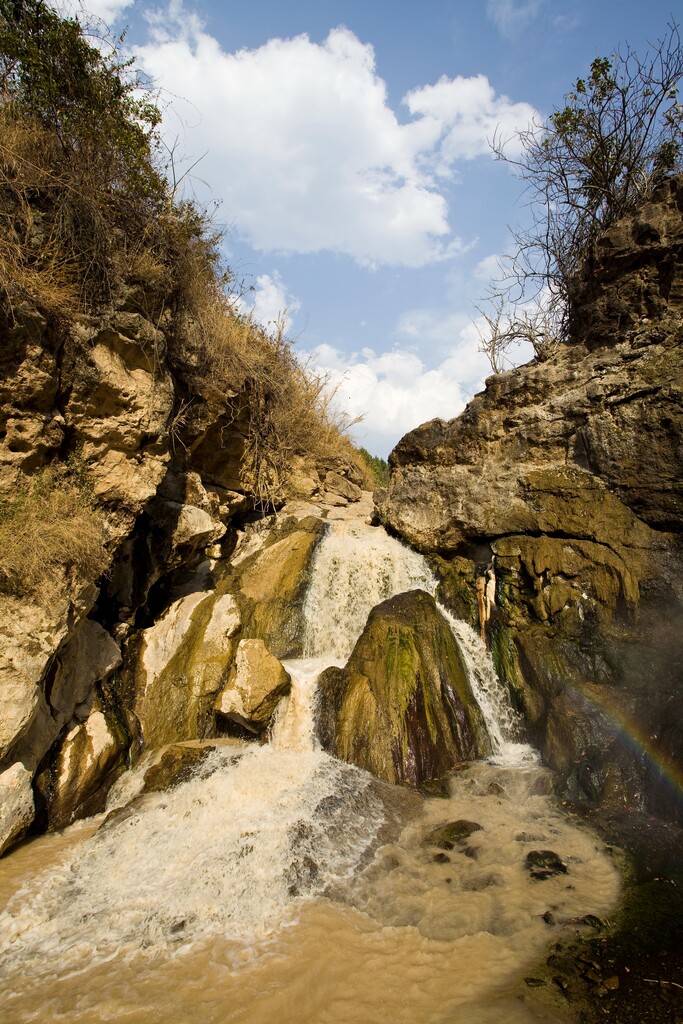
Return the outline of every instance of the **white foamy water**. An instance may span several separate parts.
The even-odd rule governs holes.
[[[455,619],[447,610],[439,606],[441,613],[448,622],[457,641],[466,666],[471,687],[483,715],[494,753],[490,760],[494,763],[513,767],[533,764],[538,761],[538,756],[532,747],[520,739],[523,732],[523,724],[520,717],[512,707],[506,687],[497,676],[488,650],[478,634],[464,621]]]
[[[212,752],[191,780],[168,793],[145,796],[140,806],[112,820],[50,875],[29,883],[0,916],[0,974],[58,957],[64,971],[80,970],[94,960],[128,950],[160,950],[213,934],[253,942],[285,923],[295,898],[317,892],[352,871],[372,840],[382,819],[381,805],[366,792],[371,777],[318,751],[290,752],[263,746],[237,753],[226,747]],[[355,808],[352,816],[343,812],[347,801]]]
[[[36,880],[29,865],[49,861],[49,839],[40,840],[32,862],[19,850],[18,893],[0,922],[5,944],[0,983],[4,1020],[9,1024],[92,1024],[96,1022],[202,1024],[438,1024],[532,1024],[537,1021],[568,1024],[561,1011],[520,999],[519,979],[555,939],[574,936],[584,914],[608,915],[618,895],[618,873],[596,839],[560,815],[547,800],[547,776],[540,768],[510,769],[479,762],[452,779],[450,799],[424,801],[422,816],[407,826],[401,838],[379,847],[369,865],[359,853],[381,818],[381,803],[363,772],[338,775],[323,755],[291,755],[291,772],[277,754],[278,771],[268,772],[248,756],[269,758],[265,747],[206,777],[184,784],[164,814],[160,804],[143,812],[148,823],[125,821],[70,852],[64,862]],[[481,827],[437,862],[425,837],[438,824],[462,818],[474,821]],[[567,872],[540,882],[531,879],[524,862],[528,850],[553,848],[567,865]],[[12,856],[0,865],[0,884],[12,869]],[[542,917],[549,909],[557,923],[550,927]],[[248,815],[239,804],[245,797],[253,807]],[[236,790],[231,802],[225,784]]]
[[[304,606],[306,621],[305,652],[307,656],[330,656],[340,665],[348,659],[373,607],[394,595],[414,589],[423,589],[432,594],[436,586],[435,577],[422,557],[387,534],[383,529],[369,527],[362,523],[345,521],[331,524],[316,552],[311,581]]]
[[[0,995],[7,1024],[81,1024],[162,1022],[220,1024],[454,1024],[531,1024],[537,1020],[566,1024],[563,1016],[520,1000],[515,985],[523,968],[542,953],[553,936],[542,916],[551,907],[559,928],[575,929],[582,914],[608,914],[618,891],[618,874],[594,838],[559,815],[547,800],[547,773],[530,763],[530,748],[519,742],[519,725],[479,637],[464,624],[449,619],[492,738],[497,763],[479,763],[453,777],[450,799],[425,801],[421,819],[411,822],[415,801],[320,751],[312,730],[316,678],[325,666],[345,663],[372,607],[395,594],[418,587],[434,594],[437,582],[422,558],[379,530],[354,523],[334,524],[318,549],[307,601],[306,658],[286,663],[293,680],[292,695],[280,704],[269,745],[215,749],[189,780],[167,793],[138,796],[143,771],[126,773],[112,796],[112,807],[134,800],[90,839],[77,825],[72,846],[58,837],[46,837],[0,862],[0,892],[10,896],[0,916]],[[435,824],[459,818],[473,819],[482,827],[439,862],[423,838]],[[536,883],[525,868],[526,851],[537,848],[555,849],[568,865],[568,874]],[[395,822],[408,823],[399,840]]]

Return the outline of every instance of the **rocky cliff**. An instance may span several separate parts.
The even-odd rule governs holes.
[[[390,485],[376,496],[381,521],[421,550],[434,554],[442,575],[441,596],[456,611],[484,629],[498,667],[525,716],[530,736],[549,763],[563,774],[565,796],[597,803],[641,807],[680,818],[683,744],[681,528],[683,524],[682,432],[683,424],[683,177],[666,181],[647,204],[606,232],[573,289],[572,344],[557,346],[548,358],[490,378],[460,417],[448,422],[433,420],[404,437],[390,456]]]
[[[16,841],[30,825],[58,827],[100,808],[109,785],[141,747],[211,735],[237,721],[258,732],[268,725],[268,707],[244,709],[221,697],[234,657],[248,674],[241,643],[267,641],[276,656],[296,646],[296,609],[320,522],[259,533],[259,515],[297,494],[338,507],[360,498],[363,476],[351,458],[277,452],[257,468],[269,474],[266,501],[250,453],[255,430],[268,425],[268,413],[253,409],[257,381],[239,378],[232,391],[219,391],[211,375],[203,379],[177,359],[179,320],[164,311],[164,295],[122,278],[114,301],[100,309],[56,322],[26,300],[0,323],[0,516],[4,547],[0,584],[0,850]],[[228,558],[246,533],[251,539],[241,572],[222,584]],[[90,558],[81,557],[84,535],[92,532]],[[261,576],[253,567],[265,560]]]

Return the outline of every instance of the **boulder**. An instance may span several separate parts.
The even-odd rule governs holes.
[[[0,765],[19,759],[28,767],[35,768],[73,713],[77,704],[84,699],[93,677],[86,684],[83,672],[88,673],[88,666],[82,666],[76,679],[67,670],[63,674],[59,658],[63,656],[65,664],[74,665],[66,643],[71,634],[75,647],[80,646],[79,624],[90,609],[96,597],[96,589],[88,584],[71,598],[57,596],[48,607],[0,595]],[[52,685],[56,680],[57,686],[54,707],[50,701]],[[82,629],[86,634],[91,627],[83,625]]]
[[[317,728],[323,747],[331,753],[369,771],[385,781],[418,786],[426,780],[442,776],[459,762],[490,754],[490,745],[479,707],[474,699],[459,648],[450,628],[430,594],[414,590],[389,599],[374,608],[345,668],[328,670],[321,676]]]
[[[216,700],[215,707],[217,713],[255,734],[263,733],[269,726],[280,701],[291,689],[290,677],[281,662],[270,653],[262,639],[244,639],[238,644],[234,664],[225,687]]]
[[[0,855],[20,840],[34,819],[34,802],[31,782],[32,774],[20,763],[15,763],[0,774]]]
[[[129,644],[131,662],[127,670],[124,691],[128,686],[133,692],[132,708],[139,720],[145,745],[154,747],[173,742],[202,738],[212,733],[214,722],[213,703],[233,660],[235,645],[233,639],[240,628],[241,618],[235,598],[220,588],[212,591],[197,591],[186,594],[172,603],[153,625],[136,636]]]
[[[108,790],[125,766],[129,742],[126,730],[115,714],[98,708],[91,713],[85,722],[72,728],[65,738],[51,772],[51,784],[47,786],[47,819],[50,829],[61,829],[78,819],[97,813],[103,808]]]
[[[293,517],[264,536],[256,532],[253,538],[253,548],[246,546],[244,555],[233,561],[233,587],[240,601],[244,626],[243,637],[262,639],[272,654],[279,658],[299,657],[303,654],[302,643],[304,628],[303,606],[310,576],[311,565],[318,540],[324,529],[324,522],[317,518],[309,517],[298,521]]]
[[[152,765],[145,773],[141,794],[163,792],[168,791],[189,780],[197,770],[215,750],[216,746],[208,745],[199,747],[174,744],[164,750],[158,762]]]
[[[481,824],[464,819],[459,819],[431,830],[424,838],[422,842],[422,846],[433,846],[443,850],[453,850],[457,844],[463,844],[473,833],[482,829]]]

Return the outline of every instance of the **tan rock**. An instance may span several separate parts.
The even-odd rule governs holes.
[[[232,594],[216,591],[200,591],[183,596],[172,604],[158,621],[140,635],[137,657],[130,668],[135,695],[134,709],[141,726],[145,745],[155,747],[171,742],[201,738],[210,733],[213,727],[213,702],[232,662],[234,651],[233,638],[239,629],[241,621],[237,604]]]
[[[105,629],[94,621],[86,619],[81,622],[57,656],[50,692],[50,706],[63,722],[68,722],[77,706],[86,702],[92,692],[95,683],[105,679],[123,663],[119,646]]]
[[[325,476],[324,485],[324,489],[327,494],[332,494],[340,496],[344,498],[348,501],[354,502],[360,500],[362,493],[361,487],[351,481],[339,473],[330,470]]]
[[[0,764],[11,752],[29,767],[34,767],[47,751],[61,729],[73,712],[75,702],[60,711],[49,706],[45,694],[45,680],[54,658],[78,622],[87,614],[95,600],[97,590],[91,585],[84,588],[74,601],[56,597],[48,608],[0,595]],[[62,699],[68,703],[65,690]]]
[[[55,765],[48,810],[49,826],[54,829],[61,829],[77,819],[91,815],[102,809],[108,789],[118,773],[125,767],[125,753],[128,747],[128,739],[125,729],[113,714],[98,709],[93,711],[85,722],[74,727],[66,736]]]
[[[252,732],[259,733],[267,729],[280,700],[289,691],[291,684],[290,677],[281,662],[271,654],[261,639],[245,639],[240,642],[237,648],[234,665],[224,689],[216,700],[215,707],[217,712]]]
[[[31,784],[32,774],[20,763],[16,763],[0,774],[0,855],[21,839],[33,820],[35,811],[33,793]]]
[[[239,564],[237,573],[240,599],[244,609],[244,636],[261,638],[273,654],[280,658],[301,656],[302,652],[303,630],[303,608],[315,546],[323,525],[320,519],[308,518],[297,522],[297,528],[292,531],[290,525],[284,524],[285,536],[270,544],[257,534],[248,547],[252,553]]]

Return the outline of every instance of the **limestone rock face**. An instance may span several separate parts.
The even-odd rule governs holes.
[[[18,758],[28,767],[35,768],[79,703],[86,699],[88,689],[96,679],[91,674],[85,682],[90,667],[84,664],[75,675],[68,669],[73,663],[66,640],[73,634],[74,649],[83,642],[92,655],[93,647],[98,648],[96,672],[100,670],[102,659],[106,662],[115,657],[111,648],[105,643],[99,648],[90,630],[92,624],[86,625],[84,618],[94,602],[96,591],[94,587],[86,587],[72,599],[55,600],[49,609],[7,597],[0,598],[0,636],[3,642],[0,657],[0,766]]]
[[[234,646],[233,638],[241,625],[240,614],[234,596],[217,590],[208,592],[201,590],[184,595],[171,604],[155,624],[142,632],[131,647],[130,685],[133,691],[133,709],[140,724],[145,745],[151,748],[175,741],[203,738],[213,728],[213,702],[233,660]]]
[[[316,544],[324,528],[322,520],[310,516],[298,521],[294,519],[285,522],[280,530],[269,531],[267,543],[258,533],[253,535],[249,545],[233,562],[233,587],[240,600],[244,624],[243,637],[263,639],[272,654],[279,658],[296,657],[303,655],[303,605]]]
[[[279,702],[291,689],[290,677],[281,662],[270,653],[262,639],[245,639],[240,642],[237,648],[234,664],[224,690],[218,696],[215,706],[218,713],[250,731],[258,734],[264,732],[268,727]]]
[[[323,747],[335,755],[369,771],[387,782],[416,784],[445,775],[458,762],[490,754],[486,731],[478,706],[474,701],[457,643],[431,596],[421,591],[413,591],[382,602],[370,614],[367,625],[344,669],[330,669],[321,677],[318,728]]]
[[[525,714],[533,738],[549,762],[567,773],[569,788],[591,799],[625,800],[669,814],[683,815],[661,796],[655,773],[626,753],[625,729],[608,723],[641,719],[662,744],[661,763],[683,763],[683,729],[674,737],[670,728],[671,709],[679,703],[683,626],[680,543],[683,520],[683,177],[669,180],[638,213],[623,219],[602,238],[582,276],[573,283],[573,343],[556,347],[548,358],[493,377],[456,420],[432,420],[405,436],[390,456],[390,486],[375,496],[381,520],[423,551],[436,553],[443,581],[439,596],[476,625],[475,581],[489,569],[495,573],[495,610],[486,628],[496,664]],[[584,765],[581,784],[577,779],[576,764]]]
[[[0,774],[0,855],[21,838],[33,821],[34,813],[34,802],[31,782],[33,774],[20,763],[16,763]]]
[[[69,401],[65,408],[66,427],[90,468],[95,496],[122,514],[120,529],[129,528],[133,518],[154,494],[164,475],[169,456],[166,427],[174,402],[173,381],[161,358],[165,350],[164,335],[139,313],[110,314],[106,325],[94,330],[84,325],[81,337],[68,344],[63,357],[63,386],[69,387]]]
[[[92,712],[84,723],[75,726],[66,736],[53,770],[53,782],[48,809],[48,821],[51,828],[61,829],[77,819],[99,812],[104,805],[108,788],[125,765],[125,754],[128,748],[128,738],[125,728],[115,715],[99,709]]]

